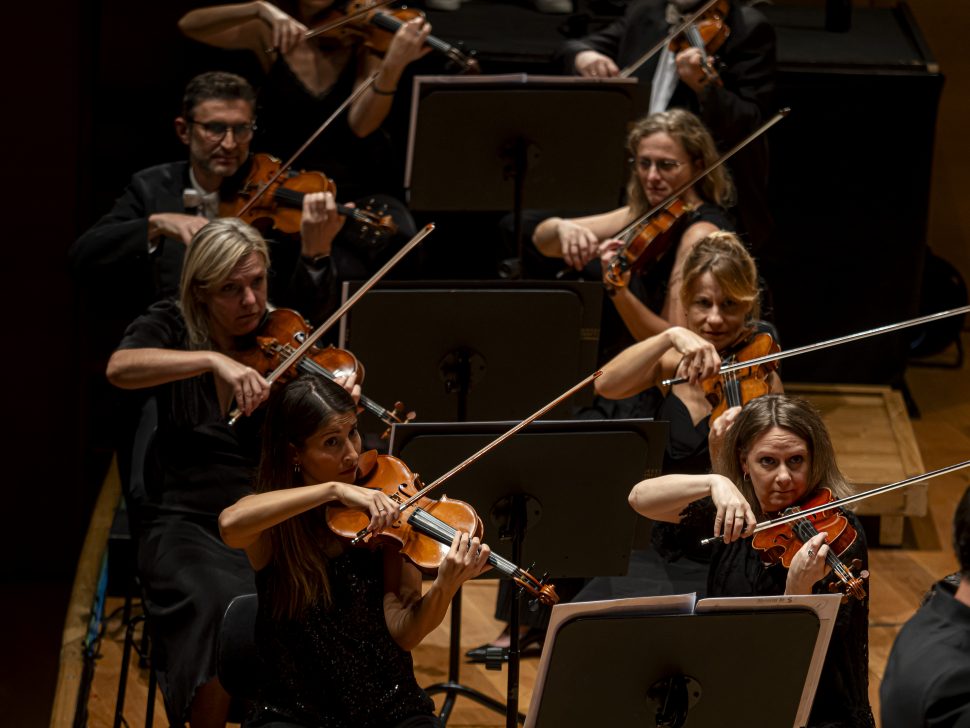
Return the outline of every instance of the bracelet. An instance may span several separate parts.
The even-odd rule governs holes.
[[[377,87],[376,82],[370,86],[371,90],[377,95],[392,96],[396,93],[396,87],[390,90],[383,90]]]
[[[329,262],[330,254],[323,254],[321,255],[311,256],[305,255],[301,255],[301,260],[310,268],[314,270],[322,270]]]

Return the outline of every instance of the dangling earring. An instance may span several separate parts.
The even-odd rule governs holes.
[[[296,460],[293,465],[293,470],[294,474],[300,474],[301,472],[301,466],[300,461]]]
[[[743,480],[748,481],[750,480],[750,476],[748,472],[746,471],[744,471],[743,476]]]

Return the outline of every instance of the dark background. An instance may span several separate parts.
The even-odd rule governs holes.
[[[0,704],[6,725],[46,726],[55,683],[64,614],[79,551],[109,453],[102,426],[112,411],[92,409],[92,393],[103,379],[103,358],[112,342],[91,337],[83,322],[83,302],[74,290],[66,266],[66,251],[77,235],[106,211],[133,171],[185,154],[171,130],[185,79],[204,64],[204,52],[178,37],[175,20],[197,3],[55,2],[40,5],[18,4],[7,6],[5,130],[8,178],[4,208],[9,231],[3,281],[8,312],[21,311],[25,339],[8,338],[4,382],[12,396],[8,405],[2,530],[0,537],[0,613],[6,654],[0,665]],[[791,88],[803,85],[822,118],[807,116],[789,126],[792,145],[806,145],[820,166],[806,166],[801,189],[782,186],[785,201],[800,214],[823,251],[798,242],[804,264],[788,263],[789,279],[803,283],[780,296],[794,313],[799,305],[819,321],[838,280],[858,282],[858,300],[871,300],[863,315],[891,321],[880,301],[905,309],[913,308],[915,270],[929,194],[929,178],[908,176],[910,165],[927,173],[936,102],[919,90],[870,83],[855,75],[833,90],[856,106],[825,111],[825,88],[808,70]],[[962,4],[949,3],[945,20],[926,1],[914,3],[950,55],[949,89],[966,45],[952,39],[953,13],[970,14]],[[832,254],[847,250],[839,228],[824,225],[834,216],[857,213],[862,210],[854,237],[868,230],[867,219],[879,218],[869,246],[832,261]],[[962,199],[951,179],[966,168],[967,149],[951,132],[942,140],[953,155],[936,162],[949,175],[941,185],[952,204]],[[843,196],[833,202],[828,188],[852,182],[861,191],[911,184],[901,198],[875,203]],[[918,221],[907,236],[905,257],[892,258],[897,230],[890,217],[901,210],[899,199],[907,199]],[[965,255],[959,217],[936,217],[942,247],[953,246]],[[943,129],[959,128],[965,109],[952,101]],[[811,332],[783,323],[783,331],[799,331],[785,345],[809,341]],[[868,122],[844,132],[839,126],[860,113]],[[243,72],[248,59],[236,56],[229,65]],[[872,159],[885,160],[875,176],[868,166]],[[789,159],[788,181],[800,172]],[[827,336],[854,329],[851,321]],[[773,160],[779,165],[787,159],[781,148]],[[871,151],[855,154],[864,141]]]

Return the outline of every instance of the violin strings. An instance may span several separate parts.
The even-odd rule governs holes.
[[[423,509],[417,508],[408,520],[419,530],[445,544],[450,544],[456,532],[454,528]],[[507,575],[514,576],[518,574],[519,569],[511,562],[492,552],[489,557],[489,563]]]

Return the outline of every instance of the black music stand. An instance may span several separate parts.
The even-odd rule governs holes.
[[[520,265],[524,244],[521,219],[524,207],[563,210],[613,209],[626,177],[626,153],[624,146],[628,123],[635,115],[636,78],[594,79],[566,76],[531,76],[524,73],[492,76],[415,76],[404,183],[412,211],[513,211],[514,231]]]
[[[716,725],[741,724],[755,728],[775,728],[805,724],[831,631],[821,629],[820,617],[811,607],[778,609],[767,606],[754,610],[701,612],[702,600],[695,614],[661,614],[639,611],[594,612],[551,625],[526,728],[567,728],[594,725],[634,725],[649,728],[699,728]],[[740,709],[744,696],[757,696],[757,700]],[[784,669],[752,669],[772,665],[784,665]]]
[[[644,476],[660,472],[668,424],[644,420],[538,421],[447,482],[447,493],[472,505],[484,520],[486,542],[498,553],[524,568],[534,563],[540,576],[546,572],[551,578],[619,575],[627,573],[637,516],[626,504],[630,487]],[[515,423],[411,423],[393,426],[389,452],[401,457],[428,482],[484,446]],[[518,711],[519,655],[519,610],[515,604],[511,611],[506,705],[459,683],[461,590],[452,602],[448,681],[425,688],[430,693],[447,693],[440,717],[445,725],[457,696],[465,696],[506,715],[506,725],[511,728],[525,718]],[[564,534],[583,534],[581,539],[566,538]],[[590,502],[595,498],[595,516]]]
[[[351,349],[367,368],[365,394],[376,402],[393,402],[402,399],[421,421],[508,420],[527,416],[595,370],[603,286],[589,282],[490,282],[486,284],[467,282],[383,283],[368,292],[341,323],[340,346]],[[591,386],[556,408],[548,417],[568,418],[576,407],[590,403],[594,392]],[[344,296],[348,295],[355,283],[344,283]]]

